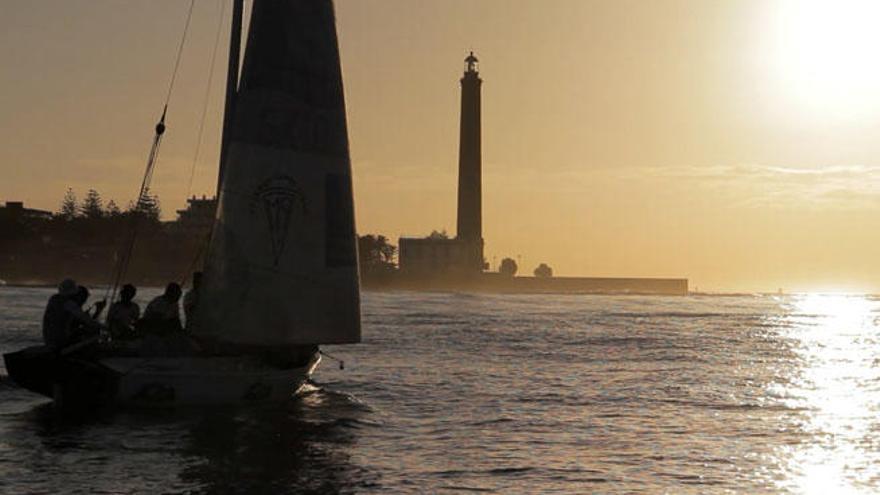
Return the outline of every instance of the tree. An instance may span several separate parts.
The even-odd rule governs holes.
[[[511,258],[504,258],[501,262],[499,269],[499,273],[509,277],[513,277],[516,273],[518,269],[517,263]]]
[[[553,277],[553,271],[551,267],[544,263],[541,263],[533,272],[535,277],[540,278],[549,278]]]
[[[80,208],[83,216],[88,219],[93,220],[103,218],[104,214],[103,203],[99,193],[93,189],[90,189],[84,199]]]
[[[159,222],[161,215],[161,211],[160,202],[158,196],[150,194],[149,189],[147,189],[135,205],[129,205],[129,211],[143,216],[146,219],[153,222]]]
[[[112,218],[117,217],[121,215],[121,211],[117,204],[116,204],[114,200],[110,200],[107,205],[105,211],[105,215]]]
[[[431,234],[426,238],[431,239],[438,240],[443,239],[449,239],[449,235],[447,233],[445,229],[441,231],[433,230],[432,230]]]
[[[377,247],[382,263],[389,265],[394,265],[394,260],[397,251],[397,247],[391,244],[384,235],[379,235],[377,238]]]
[[[76,195],[72,189],[68,188],[61,205],[58,216],[66,221],[70,221],[77,217],[78,212]]]
[[[362,272],[365,274],[393,270],[395,266],[394,260],[397,250],[396,246],[390,244],[385,236],[369,234],[358,238],[358,244],[359,260]]]

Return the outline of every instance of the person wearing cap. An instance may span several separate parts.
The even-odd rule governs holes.
[[[86,312],[82,310],[82,305],[86,301],[82,299],[83,292],[74,280],[66,279],[58,286],[58,292],[50,297],[43,315],[42,330],[45,345],[53,350],[60,350],[69,345],[73,342],[73,334],[75,325],[81,325],[85,328],[99,330],[102,326]],[[88,294],[86,290],[85,295],[87,300]]]
[[[69,326],[70,316],[65,307],[66,303],[77,293],[77,285],[75,281],[71,279],[66,279],[58,285],[58,292],[50,297],[44,312],[42,324],[42,332],[45,345],[53,349],[59,349],[65,346],[68,341],[68,335],[67,331]]]
[[[135,324],[140,316],[140,306],[132,300],[137,292],[135,287],[131,284],[127,284],[122,287],[120,294],[121,299],[111,305],[108,314],[108,324],[111,337],[115,340],[123,340],[135,337]]]

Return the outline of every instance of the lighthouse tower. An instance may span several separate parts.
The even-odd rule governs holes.
[[[479,76],[478,60],[472,52],[465,60],[465,70],[461,82],[462,91],[460,133],[457,229],[457,240],[464,244],[468,253],[466,270],[480,272],[484,267],[483,255],[481,181],[481,88],[482,80]]]

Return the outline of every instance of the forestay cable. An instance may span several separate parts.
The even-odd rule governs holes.
[[[147,204],[149,188],[158,159],[162,138],[166,129],[165,122],[169,104],[179,68],[193,13],[195,0],[191,0],[188,10],[180,43],[177,52],[160,120],[156,125],[153,139],[141,185],[138,193],[134,211],[130,212],[130,220],[129,231],[121,250],[121,254],[117,259],[117,264],[112,280],[104,299],[112,302],[115,298],[121,281],[127,273],[137,237],[139,219],[143,213]],[[109,316],[109,310],[106,315]]]
[[[165,101],[165,106],[167,106],[170,100],[178,72],[181,59],[188,33],[195,4],[195,0],[191,0],[186,19],[183,32],[177,53]]]

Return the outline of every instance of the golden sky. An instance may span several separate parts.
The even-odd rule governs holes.
[[[524,274],[545,261],[560,275],[631,276],[683,276],[701,290],[880,290],[880,62],[880,30],[874,29],[880,5],[869,0],[655,0],[336,0],[346,88],[359,232],[424,236],[433,229],[455,231],[459,79],[468,49],[480,56],[483,81],[484,225],[487,259],[495,266],[503,256],[520,257]],[[3,0],[0,40],[0,200],[22,200],[38,208],[56,209],[68,185],[82,196],[90,186],[123,205],[135,195],[170,74],[188,3],[182,0]],[[220,6],[219,0],[197,0],[191,31],[171,105],[167,132],[154,185],[169,219],[188,194],[211,194],[215,181],[224,62],[218,61],[201,155],[191,189],[188,185]]]

